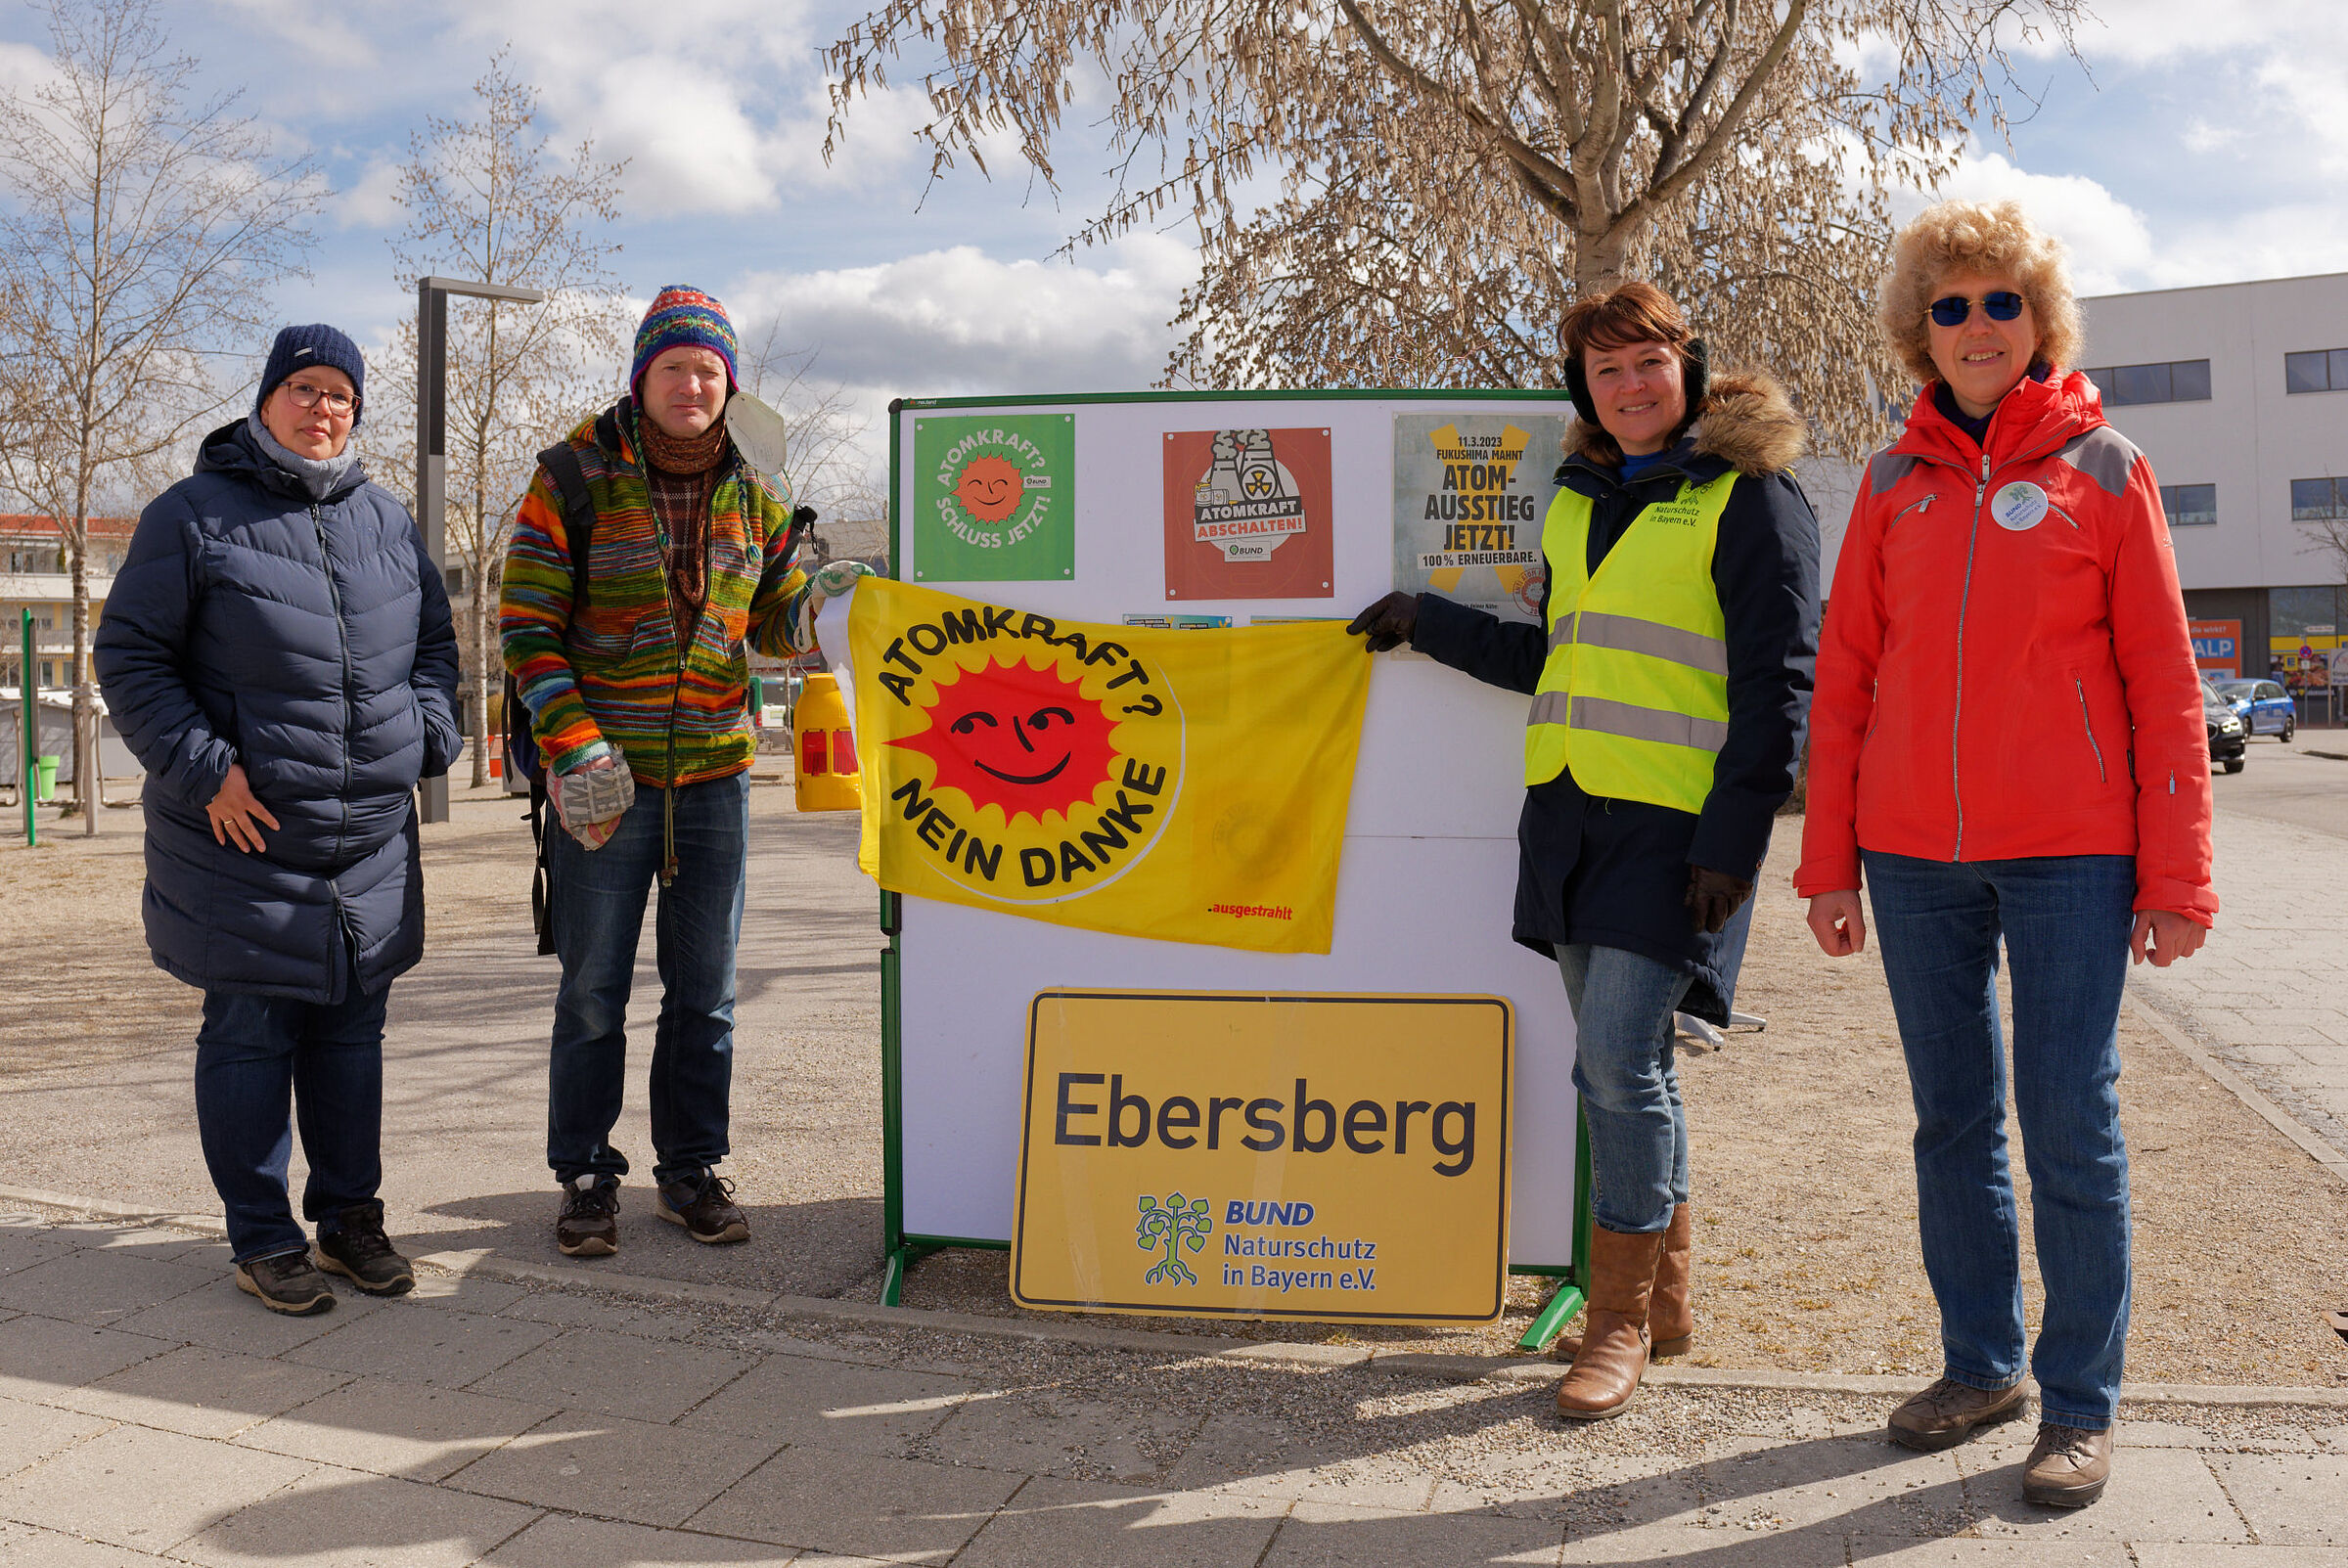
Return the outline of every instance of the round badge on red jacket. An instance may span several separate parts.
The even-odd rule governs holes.
[[[1990,509],[1993,516],[2000,526],[2010,531],[2025,531],[2034,527],[2045,517],[2050,505],[2047,493],[2037,484],[2027,481],[2013,481],[2000,488],[1992,499]]]

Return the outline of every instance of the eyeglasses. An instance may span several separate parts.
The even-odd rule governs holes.
[[[1973,301],[1962,295],[1949,295],[1932,301],[1929,311],[1932,322],[1944,328],[1962,327],[1970,317]],[[2009,291],[1994,291],[1982,296],[1979,302],[1990,321],[2009,322],[2018,319],[2025,302],[2021,293]]]
[[[324,388],[308,383],[289,381],[282,385],[297,409],[308,410],[323,402],[329,414],[338,417],[348,417],[359,406],[360,400],[357,395]]]

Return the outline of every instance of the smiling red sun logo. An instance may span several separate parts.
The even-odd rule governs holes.
[[[1024,496],[1024,473],[1016,464],[999,456],[982,455],[972,459],[961,471],[955,495],[967,511],[976,519],[991,523],[1003,521],[1011,515]]]
[[[1022,662],[995,663],[965,671],[951,683],[941,679],[926,712],[931,724],[924,733],[886,742],[929,756],[937,768],[933,787],[963,791],[976,809],[996,805],[1010,822],[1024,814],[1040,822],[1047,811],[1063,814],[1090,802],[1101,785],[1108,782],[1116,750],[1109,738],[1116,723],[1098,700],[1082,694],[1080,683],[1052,668],[1035,669]]]

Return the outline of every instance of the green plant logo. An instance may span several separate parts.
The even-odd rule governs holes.
[[[1155,1196],[1144,1194],[1139,1197],[1140,1218],[1137,1224],[1137,1247],[1152,1254],[1162,1247],[1166,1256],[1145,1274],[1145,1283],[1170,1282],[1196,1285],[1198,1277],[1180,1257],[1184,1245],[1194,1254],[1202,1251],[1207,1236],[1214,1227],[1207,1198],[1186,1200],[1181,1192],[1167,1196],[1162,1207]]]

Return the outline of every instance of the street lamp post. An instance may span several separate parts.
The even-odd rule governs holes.
[[[417,497],[418,516],[429,560],[445,571],[445,386],[448,296],[459,295],[523,303],[542,303],[547,295],[541,291],[425,275],[418,280]],[[438,824],[449,819],[448,781],[444,774],[423,781],[422,821]],[[486,702],[487,672],[476,672],[477,699]]]

